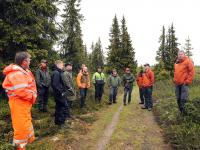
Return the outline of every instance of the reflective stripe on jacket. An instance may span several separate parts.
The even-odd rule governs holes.
[[[34,77],[30,70],[25,70],[19,66],[15,65],[16,64],[12,64],[8,66],[3,70],[4,75],[6,75],[6,76],[3,82],[3,87],[6,91],[9,98],[16,99],[25,100],[23,101],[28,101],[32,104],[35,103],[35,102],[37,95],[36,85]]]

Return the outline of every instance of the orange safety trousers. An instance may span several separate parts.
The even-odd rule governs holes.
[[[25,149],[26,144],[31,143],[35,140],[34,131],[32,123],[31,111],[32,105],[29,101],[21,100],[16,98],[16,97],[14,98],[10,98],[9,100],[9,104],[11,112],[12,125],[14,130],[14,133],[13,144],[17,146],[19,150],[20,149]]]

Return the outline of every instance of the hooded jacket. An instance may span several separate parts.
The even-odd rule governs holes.
[[[176,85],[189,84],[187,85],[191,84],[194,78],[195,72],[194,65],[192,61],[187,57],[186,56],[181,60],[177,61],[174,66],[174,82]]]
[[[33,75],[30,70],[27,69],[25,70],[21,67],[17,65],[13,64],[12,64],[8,66],[3,70],[3,74],[6,76],[4,81],[3,82],[3,87],[6,91],[10,101],[12,99],[16,99],[30,102],[31,104],[35,103],[36,97],[37,97],[37,93],[35,79]]]

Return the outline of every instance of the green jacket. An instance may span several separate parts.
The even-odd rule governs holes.
[[[108,82],[108,86],[111,87],[119,87],[121,85],[121,81],[119,76],[118,75],[116,76],[110,75],[107,82]]]
[[[93,75],[92,80],[94,85],[95,84],[104,84],[105,82],[105,77],[104,73],[95,72]]]
[[[72,73],[67,71],[64,71],[63,75],[62,73],[62,79],[64,84],[67,89],[74,89],[74,85],[73,80]]]
[[[133,87],[133,84],[135,80],[135,78],[133,74],[124,74],[122,80],[124,88],[125,87]]]
[[[50,87],[51,83],[51,79],[48,68],[45,70],[45,71],[40,68],[38,68],[36,72],[36,83],[38,88],[46,87]]]
[[[65,88],[65,94],[66,98],[70,101],[72,101],[76,100],[76,93],[74,84],[73,79],[72,73],[67,71],[63,71],[65,72],[61,75]]]

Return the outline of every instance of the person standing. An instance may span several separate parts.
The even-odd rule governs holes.
[[[6,91],[9,98],[9,105],[11,112],[12,126],[14,130],[14,134],[13,143],[17,148],[17,150],[25,150],[27,144],[33,142],[35,138],[34,133],[34,131],[32,123],[31,110],[32,106],[35,102],[36,101],[37,93],[36,85],[34,77],[32,73],[29,69],[30,61],[31,61],[30,57],[31,57],[29,53],[25,52],[18,52],[15,57],[15,64],[11,64],[4,69],[3,72],[6,77],[5,78],[3,82],[3,87]]]
[[[120,78],[117,73],[116,69],[113,69],[112,72],[113,73],[109,76],[108,81],[108,85],[110,88],[109,102],[110,106],[112,103],[117,103],[116,99],[117,100],[118,87],[119,88],[121,84]]]
[[[67,101],[64,95],[65,93],[65,87],[64,82],[62,78],[63,71],[64,65],[63,61],[59,60],[58,59],[55,63],[55,70],[52,72],[51,83],[53,89],[55,101],[56,102],[55,111],[55,124],[61,127],[63,126],[64,128],[65,120],[68,118],[66,117],[70,117],[69,108]]]
[[[72,71],[73,66],[70,62],[65,65],[65,69],[62,77],[64,82],[65,88],[65,96],[68,102],[69,108],[73,107],[72,106],[72,102],[76,99],[75,92],[76,94],[75,90],[75,86],[74,85]]]
[[[143,80],[144,73],[143,70],[141,70],[137,77],[136,82],[137,80],[137,84],[139,88],[139,93],[141,102],[138,104],[144,104],[144,97],[145,99],[144,94]]]
[[[105,81],[105,76],[103,72],[102,74],[102,70],[101,67],[98,67],[97,72],[94,73],[93,76],[92,80],[95,87],[95,100],[98,100],[100,103],[102,98],[103,92]]]
[[[37,69],[36,74],[36,81],[38,92],[38,101],[39,111],[43,112],[47,112],[47,108],[49,92],[50,82],[51,80],[49,72],[47,65],[47,61],[43,59],[42,61],[41,59],[41,63],[39,68]]]
[[[88,87],[89,89],[90,87],[90,78],[87,67],[83,67],[82,69],[83,70],[79,72],[76,79],[78,87],[80,91],[80,108],[83,108],[84,107],[87,94]]]
[[[185,112],[184,111],[184,107],[186,102],[187,102],[188,98],[188,87],[192,82],[194,78],[195,71],[193,62],[185,55],[184,51],[179,51],[178,54],[178,58],[175,64],[174,65],[174,81],[176,90],[175,90],[177,101],[178,106],[181,113]]]
[[[145,72],[143,78],[144,91],[145,99],[145,107],[141,107],[144,109],[148,109],[150,111],[152,110],[153,106],[152,94],[154,81],[154,74],[152,70],[151,71],[150,66],[148,63],[144,65],[145,69]]]
[[[135,80],[135,79],[132,73],[131,72],[129,67],[128,66],[125,70],[125,74],[123,76],[122,80],[124,88],[124,94],[123,101],[125,106],[126,104],[127,94],[128,96],[128,104],[130,104],[131,100],[131,96],[133,88],[133,84]]]

